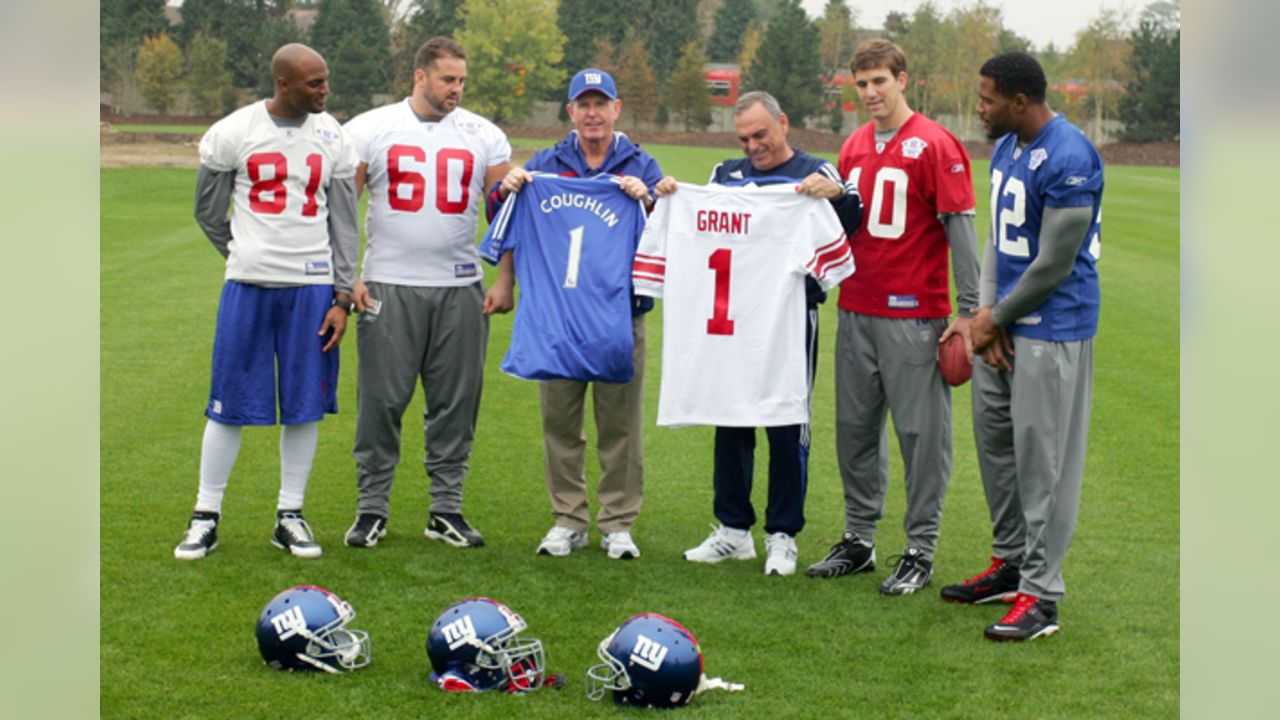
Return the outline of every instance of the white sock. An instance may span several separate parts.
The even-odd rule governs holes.
[[[220,513],[229,477],[237,458],[241,443],[242,427],[237,425],[230,425],[208,420],[203,437],[200,465],[200,478],[195,510],[206,512]]]
[[[282,426],[280,440],[281,480],[277,510],[299,510],[303,507],[304,497],[318,442],[318,422]]]

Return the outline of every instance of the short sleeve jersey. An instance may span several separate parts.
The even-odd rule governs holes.
[[[540,380],[560,378],[582,381],[629,382],[634,376],[632,357],[634,344],[631,317],[631,265],[645,220],[643,206],[622,191],[615,176],[597,176],[592,179],[575,179],[540,173],[504,203],[481,244],[480,254],[492,264],[508,251],[513,251],[516,276],[521,290],[509,350],[500,367],[504,372],[525,379]]]
[[[264,100],[237,110],[213,125],[203,136],[199,144],[200,162],[211,170],[235,173],[230,227],[232,235],[226,267],[226,279],[251,283],[332,284],[333,272],[328,226],[327,192],[332,180],[353,178],[356,168],[355,152],[349,138],[335,118],[326,113],[308,114],[299,127],[280,127],[270,118]]]
[[[854,272],[854,260],[836,214],[829,202],[796,193],[793,184],[756,187],[693,186],[682,183],[675,193],[659,201],[645,229],[631,274],[638,294],[663,298],[663,365],[658,416],[658,425],[774,426],[806,423],[809,417],[805,328],[805,275],[811,275],[827,290]]]
[[[969,158],[961,143],[942,126],[915,112],[888,142],[878,143],[873,122],[860,127],[845,141],[838,159],[839,174],[857,186],[866,210],[851,245],[862,271],[842,283],[838,307],[867,315],[896,318],[938,318],[950,315],[948,266],[950,257],[947,235],[938,215],[974,212],[975,200]]]
[[[1103,163],[1097,151],[1080,130],[1061,116],[1054,117],[1027,146],[1018,147],[1016,134],[1009,133],[996,144],[991,163],[991,236],[997,251],[997,300],[1004,298],[1010,292],[1039,252],[1039,240],[1045,208],[1091,207],[1094,220],[1082,239],[1070,274],[1041,306],[1013,322],[1009,332],[1027,337],[1061,342],[1083,340],[1096,335],[1100,305],[1100,288],[1097,267],[1101,246],[1101,202],[1104,182]]]
[[[510,160],[512,150],[504,133],[490,121],[459,107],[437,122],[424,122],[416,115],[408,100],[367,111],[345,125],[355,144],[358,161],[367,165],[366,182],[370,195],[366,217],[367,240],[362,273],[363,280],[414,286],[460,286],[479,282],[482,276],[475,244],[478,204],[483,198],[486,169]]]

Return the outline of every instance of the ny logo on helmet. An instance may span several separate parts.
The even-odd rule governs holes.
[[[284,612],[272,617],[270,621],[280,640],[287,640],[307,628],[307,622],[300,607],[295,605]]]
[[[476,634],[474,624],[470,615],[466,615],[444,626],[441,631],[451,651],[465,644],[475,644]]]
[[[642,634],[638,634],[637,639],[630,656],[631,661],[651,671],[658,671],[668,653],[669,649],[663,645],[651,640]]]

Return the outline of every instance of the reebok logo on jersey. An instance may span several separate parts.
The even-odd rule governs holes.
[[[1083,176],[1071,176],[1066,179],[1065,184],[1069,186],[1076,186],[1083,185],[1087,180],[1087,178]]]
[[[306,261],[304,268],[305,275],[328,275],[331,267],[327,261]]]
[[[749,227],[750,213],[709,210],[698,210],[696,214],[696,227],[698,232],[708,232],[732,234],[749,234]]]
[[[914,159],[919,158],[929,144],[918,137],[912,137],[903,141],[901,147],[903,156],[907,158]]]
[[[961,163],[957,163],[952,165],[949,170],[951,174],[961,174],[964,170],[964,165]]]
[[[898,309],[911,309],[919,307],[918,297],[914,295],[889,295],[887,302],[889,308]]]
[[[1048,158],[1047,151],[1043,148],[1036,148],[1031,151],[1028,165],[1029,169],[1033,171],[1037,169]]]
[[[729,173],[729,177],[733,179],[739,180],[743,179],[743,175],[742,171],[738,170],[734,170]]]
[[[467,263],[463,264],[454,264],[454,276],[461,278],[478,276],[479,271],[477,265],[474,263]]]

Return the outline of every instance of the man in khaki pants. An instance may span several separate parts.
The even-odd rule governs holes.
[[[587,178],[606,173],[622,177],[621,188],[631,197],[648,201],[660,182],[675,185],[674,179],[663,178],[657,162],[621,133],[612,130],[622,108],[612,76],[601,70],[589,68],[577,73],[571,81],[567,109],[575,128],[563,141],[534,155],[524,168],[513,168],[489,195],[490,218],[510,195],[534,180],[529,171]],[[645,349],[644,315],[653,308],[652,298],[632,296],[632,314],[634,377],[626,384],[591,382],[601,476],[597,493],[600,506],[596,519],[603,547],[611,558],[631,559],[641,554],[630,534],[643,502],[643,380]],[[584,469],[586,438],[583,432],[584,407],[588,383],[558,379],[541,382],[540,395],[545,447],[547,486],[556,523],[538,546],[538,555],[564,556],[587,544],[590,521]]]

